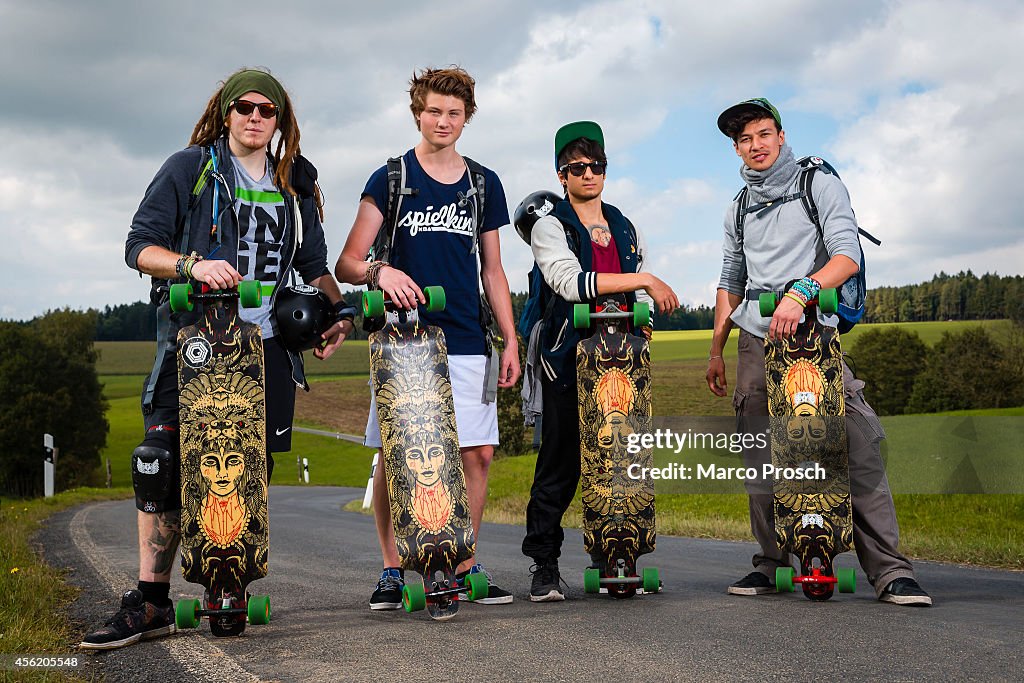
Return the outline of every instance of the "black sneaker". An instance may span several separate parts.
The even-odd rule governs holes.
[[[879,600],[899,605],[912,606],[932,606],[932,599],[913,578],[901,577],[895,579],[888,584],[879,597]]]
[[[530,598],[531,602],[561,601],[566,598],[560,588],[561,580],[557,560],[538,560],[536,564],[531,567],[532,581],[531,585]]]
[[[474,604],[486,604],[490,605],[499,604],[508,604],[513,602],[513,595],[508,591],[499,587],[494,583],[490,573],[481,564],[477,563],[465,572],[460,573],[456,575],[457,581],[464,586],[467,574],[483,573],[487,577],[488,583],[488,594],[486,598],[474,600]],[[468,595],[465,593],[460,593],[460,599],[468,600]]]
[[[404,586],[403,572],[397,568],[384,568],[375,590],[370,598],[369,605],[371,610],[396,610],[402,607],[402,590]]]
[[[750,573],[743,578],[728,587],[727,593],[735,595],[757,595],[776,592],[775,587],[766,575],[757,571]]]
[[[150,603],[144,601],[141,591],[132,589],[123,594],[119,611],[101,627],[87,635],[79,645],[80,649],[95,650],[115,649],[136,643],[140,640],[154,638],[175,633],[176,629],[173,605],[169,604],[164,607],[157,607]]]

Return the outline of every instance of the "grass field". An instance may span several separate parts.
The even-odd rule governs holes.
[[[78,591],[64,582],[62,574],[41,561],[31,544],[31,538],[45,518],[62,509],[88,502],[130,497],[130,489],[78,489],[59,493],[51,498],[40,498],[27,501],[0,499],[0,626],[0,654],[45,654],[68,656],[68,644],[72,639],[73,630],[67,618],[64,607],[74,600]],[[79,677],[58,671],[3,671],[0,676],[3,681],[55,680],[84,680]]]
[[[1024,408],[1000,410],[963,411],[944,415],[914,415],[882,418],[888,439],[882,443],[889,481],[897,502],[906,551],[919,557],[1024,569],[1024,468],[1019,457],[1019,444],[1024,442]],[[655,415],[673,419],[688,415],[732,417],[731,400],[712,396],[704,384],[710,330],[657,332],[652,346]],[[348,342],[329,362],[306,360],[313,392],[298,396],[296,425],[361,435],[368,406],[366,342]],[[111,429],[103,456],[111,459],[114,486],[130,486],[130,454],[141,438],[142,423],[138,405],[139,388],[151,365],[154,344],[138,342],[99,343]],[[659,486],[659,527],[663,533],[749,540],[746,500],[741,483],[733,481],[687,486],[677,482]],[[297,457],[309,460],[311,483],[362,487],[367,483],[373,451],[354,443],[296,432],[292,452],[278,455],[272,484],[298,484]],[[523,523],[535,455],[498,459],[491,469],[488,520]],[[940,323],[906,323],[897,325],[917,332],[928,345],[940,340],[942,333],[981,324],[998,334],[1010,324],[1004,321]],[[739,459],[724,452],[698,451],[680,454],[658,452],[657,462],[695,462],[739,465]],[[735,374],[735,332],[725,354],[730,374]],[[861,325],[843,339],[847,349],[860,334],[875,326]],[[566,518],[568,525],[579,519],[578,496]]]

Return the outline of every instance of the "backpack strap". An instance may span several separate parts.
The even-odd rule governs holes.
[[[390,262],[398,218],[403,198],[407,196],[415,196],[419,191],[407,186],[407,173],[404,158],[400,156],[388,159],[386,164],[387,174],[387,193],[386,206],[384,212],[384,221],[367,256],[367,260],[378,260],[386,262]]]
[[[798,162],[802,167],[799,183],[802,203],[807,214],[818,230],[819,235],[823,240],[823,228],[820,222],[820,216],[812,195],[811,190],[814,173],[818,170],[840,178],[838,172],[825,160],[820,157],[812,156],[802,158]],[[858,233],[876,245],[881,247],[881,241],[868,232],[858,226]]]
[[[748,190],[745,185],[736,195],[733,200],[736,205],[735,221],[737,241],[740,246],[742,246],[743,240],[743,226],[746,213],[746,206]]]
[[[202,148],[197,178],[192,190],[184,222],[180,247],[180,253],[188,253],[192,217],[200,202],[210,177],[215,172],[215,158],[212,146]],[[216,187],[214,183],[214,191],[216,194]]]
[[[477,253],[479,248],[480,226],[484,216],[486,197],[486,181],[483,167],[472,159],[464,156],[463,158],[470,176],[471,188],[468,193],[457,193],[461,204],[471,199],[474,203],[473,208],[474,214],[471,253]]]

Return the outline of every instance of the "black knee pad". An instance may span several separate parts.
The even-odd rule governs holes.
[[[177,432],[158,431],[154,430],[147,434],[146,438],[134,451],[132,457],[132,480],[138,509],[144,512],[153,513],[180,508],[180,466],[178,457]]]

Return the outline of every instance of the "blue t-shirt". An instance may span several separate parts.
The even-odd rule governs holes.
[[[485,337],[480,325],[480,282],[476,255],[472,253],[475,203],[471,198],[460,206],[457,193],[466,194],[472,187],[469,171],[455,184],[437,182],[423,170],[412,149],[403,156],[406,166],[406,185],[417,193],[403,196],[390,260],[392,265],[408,274],[419,287],[443,285],[446,297],[446,310],[429,314],[421,307],[421,316],[429,324],[438,326],[444,331],[449,355],[483,355],[486,351]],[[485,188],[484,215],[480,223],[480,234],[510,224],[504,191],[497,175],[485,167]],[[385,164],[370,176],[361,196],[370,196],[382,213],[387,213],[387,169]]]

